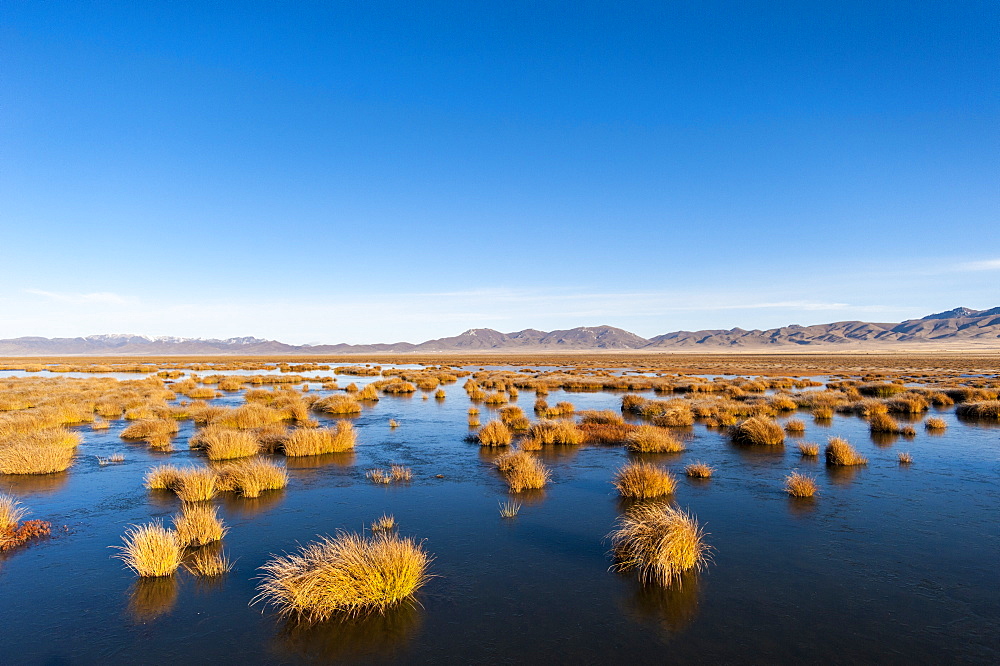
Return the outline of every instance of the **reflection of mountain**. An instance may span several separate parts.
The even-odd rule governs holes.
[[[867,350],[890,349],[897,346],[936,348],[966,344],[1000,349],[1000,311],[999,307],[981,311],[959,308],[900,323],[879,323],[852,321],[806,326],[793,325],[767,330],[747,330],[739,328],[723,330],[677,331],[646,339],[622,329],[609,326],[584,327],[548,332],[530,329],[506,334],[492,329],[471,329],[459,335],[419,343],[304,345],[293,345],[250,337],[232,338],[224,340],[141,336],[124,334],[98,335],[75,338],[56,338],[28,337],[0,340],[0,356],[115,355],[119,356],[196,355],[238,354],[243,355],[295,354],[300,355],[329,355],[359,353],[409,353],[516,351],[520,352],[581,351],[671,351],[774,350],[804,348],[849,349],[853,346]]]

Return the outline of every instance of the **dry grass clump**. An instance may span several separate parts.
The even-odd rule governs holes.
[[[784,423],[784,430],[790,434],[800,434],[805,432],[806,428],[805,422],[800,419],[790,419]]]
[[[202,504],[183,504],[181,513],[173,517],[174,530],[181,545],[185,547],[196,547],[221,540],[228,530],[218,517],[216,508]]]
[[[396,522],[394,516],[385,514],[383,516],[377,519],[372,523],[370,528],[372,532],[385,531],[390,531],[394,529],[396,525]]]
[[[182,563],[182,547],[175,532],[163,527],[159,520],[148,524],[129,527],[122,538],[125,545],[116,548],[121,552],[116,556],[140,577],[156,577],[172,575]]]
[[[609,536],[612,540],[614,556],[616,560],[615,569],[619,571],[637,571],[641,580],[648,584],[669,585],[680,577],[685,571],[703,568],[709,560],[710,552],[704,539],[705,535],[695,517],[680,509],[663,504],[653,503],[634,507],[618,519],[616,528]]]
[[[544,445],[551,445],[555,444],[568,445],[579,444],[583,442],[584,434],[574,422],[566,421],[542,420],[531,426],[527,436]]]
[[[995,420],[1000,421],[1000,400],[990,400],[978,402],[966,402],[959,404],[956,410],[956,415],[961,418],[985,420]]]
[[[578,427],[583,436],[583,442],[591,444],[620,444],[625,442],[627,438],[638,426],[624,423],[619,425],[609,424],[584,423]]]
[[[645,425],[640,425],[627,436],[625,445],[627,449],[634,452],[651,453],[673,453],[683,451],[685,447],[684,443],[668,431],[657,426]]]
[[[908,452],[898,452],[898,463],[902,465],[907,465],[912,464],[913,460],[911,454]]]
[[[256,599],[275,606],[282,615],[295,617],[310,622],[326,620],[338,615],[352,616],[374,611],[382,612],[411,598],[426,582],[431,558],[419,543],[387,531],[380,532],[369,537],[340,531],[333,537],[325,537],[300,549],[297,553],[274,557],[261,568],[264,572]]]
[[[277,409],[256,402],[252,402],[233,409],[226,409],[212,419],[212,423],[230,428],[243,429],[252,429],[259,428],[287,420],[289,415]]]
[[[179,430],[179,423],[174,419],[168,419],[164,418],[156,419],[145,418],[129,425],[120,434],[121,439],[146,441],[151,446],[155,448],[169,448],[171,439]]]
[[[550,472],[536,457],[523,451],[515,450],[504,454],[497,458],[495,464],[498,470],[504,478],[512,492],[521,492],[522,490],[543,488],[550,479]]]
[[[706,479],[711,478],[714,472],[714,468],[705,463],[699,462],[695,462],[685,466],[685,473],[688,477],[695,478]]]
[[[812,409],[811,413],[815,421],[827,421],[832,419],[834,415],[834,408],[829,406],[819,406]]]
[[[575,406],[571,403],[566,401],[562,401],[551,407],[540,410],[536,407],[535,411],[540,417],[549,419],[561,416],[567,416],[575,413]]]
[[[509,428],[501,421],[491,421],[481,428],[477,436],[481,446],[498,447],[510,445],[513,436]]]
[[[182,468],[173,484],[169,489],[174,491],[180,500],[187,502],[198,502],[211,500],[215,495],[217,490],[216,475],[212,470],[205,468]]]
[[[647,499],[673,494],[676,489],[676,480],[670,472],[650,463],[644,462],[631,462],[617,471],[613,483],[621,495],[628,498]]]
[[[190,447],[194,449],[204,449],[209,460],[226,460],[247,457],[258,454],[260,450],[260,445],[255,434],[245,430],[241,430],[214,425],[210,425],[199,431],[189,442]]]
[[[27,512],[20,502],[14,498],[4,494],[0,494],[0,535],[12,533],[17,527]]]
[[[944,419],[937,417],[931,417],[926,420],[924,425],[926,430],[933,431],[939,431],[947,429],[947,423]]]
[[[771,418],[760,416],[756,416],[746,419],[729,429],[729,438],[736,444],[751,446],[777,446],[783,444],[785,437],[785,433],[781,426]]]
[[[91,429],[95,431],[104,430],[110,429],[110,422],[106,420],[95,420],[91,425]]]
[[[265,491],[282,489],[288,485],[288,475],[283,467],[262,458],[252,458],[229,463],[219,469],[217,476],[218,480],[218,489],[222,491],[234,491],[247,498],[255,498]]]
[[[883,413],[874,413],[869,419],[869,428],[871,433],[876,434],[902,434],[904,430],[897,421],[887,414]]]
[[[867,458],[859,454],[845,439],[838,437],[831,437],[825,450],[826,462],[828,465],[839,466],[851,466],[864,465],[868,462]]]
[[[286,456],[293,457],[317,455],[350,451],[354,448],[356,441],[356,433],[351,423],[341,421],[333,428],[295,429],[283,444],[283,449]]]
[[[322,399],[313,404],[313,409],[333,415],[345,415],[360,414],[362,411],[362,406],[356,399],[349,395],[343,394],[335,394]]]
[[[61,428],[48,428],[43,430],[21,433],[14,433],[0,438],[0,474],[25,475],[47,474],[64,471],[71,465],[75,452],[75,448],[81,441],[80,435]]]
[[[584,411],[579,413],[581,425],[587,425],[591,424],[600,425],[609,425],[618,426],[625,425],[625,419],[619,414],[610,410],[602,411]]]
[[[814,478],[793,471],[785,480],[785,490],[790,496],[803,498],[814,496],[819,489]]]
[[[801,455],[805,457],[818,457],[819,453],[819,445],[814,443],[804,442],[800,442],[797,446]]]
[[[201,577],[211,577],[220,576],[228,572],[232,569],[232,563],[224,553],[220,552],[215,552],[205,549],[199,549],[186,558],[183,564],[184,568],[193,575]]]

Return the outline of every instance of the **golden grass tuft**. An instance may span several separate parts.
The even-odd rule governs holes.
[[[216,507],[209,506],[202,504],[190,504],[184,503],[181,513],[173,517],[174,530],[181,546],[186,547],[200,546],[221,540],[228,530],[218,517]]]
[[[818,457],[819,453],[819,445],[814,443],[806,442],[801,442],[797,445],[800,455],[807,457]]]
[[[819,489],[814,478],[793,471],[785,480],[784,490],[791,496],[804,498],[814,496]]]
[[[338,453],[353,450],[356,443],[356,433],[351,423],[342,420],[333,428],[295,429],[284,442],[283,447],[285,455],[291,457],[318,455],[329,453]]]
[[[257,457],[229,463],[219,469],[217,477],[219,490],[226,491],[234,491],[247,498],[255,498],[265,491],[278,490],[288,486],[288,475],[284,468],[263,458]]]
[[[396,522],[393,515],[384,514],[384,515],[372,522],[370,530],[373,532],[390,531],[396,528]]]
[[[899,434],[903,433],[903,429],[898,422],[886,413],[874,413],[869,418],[869,429],[872,434]]]
[[[182,563],[182,548],[175,531],[164,528],[158,520],[148,524],[129,527],[122,538],[125,545],[117,547],[120,552],[116,556],[140,577],[156,577],[172,575]]]
[[[10,496],[4,494],[0,494],[0,534],[12,532],[14,531],[27,512],[18,500]]]
[[[947,429],[947,423],[944,419],[937,417],[931,417],[926,420],[924,425],[926,430],[933,431],[939,431]]]
[[[392,482],[392,474],[381,468],[374,468],[366,471],[366,478],[367,478],[374,483],[379,484],[388,484]]]
[[[312,622],[326,620],[339,615],[354,616],[374,611],[383,612],[411,598],[428,580],[427,570],[432,559],[416,541],[383,531],[368,537],[341,531],[333,537],[325,537],[301,548],[298,552],[275,557],[261,567],[264,572],[256,600],[275,606],[281,614]]]
[[[570,421],[564,421],[542,420],[531,426],[528,434],[530,438],[544,445],[555,444],[570,445],[582,443],[585,436],[576,424]]]
[[[1000,421],[1000,400],[986,400],[988,401],[970,402],[966,402],[957,406],[956,411],[957,417],[975,420],[993,420]]]
[[[257,455],[260,451],[260,444],[254,433],[244,430],[229,428],[210,424],[190,439],[190,447],[204,449],[208,458],[212,460],[229,460]]]
[[[908,452],[898,452],[898,463],[902,465],[907,465],[912,464],[913,460],[911,454]]]
[[[616,529],[610,534],[616,563],[614,568],[619,571],[637,571],[641,580],[648,584],[669,585],[678,579],[683,573],[692,569],[703,569],[710,557],[709,548],[705,542],[705,534],[694,516],[680,509],[659,503],[651,503],[634,507],[618,519]]]
[[[507,446],[511,443],[513,436],[509,428],[501,421],[491,421],[481,428],[478,434],[478,439],[481,446],[498,447]]]
[[[845,439],[838,437],[831,437],[825,450],[826,462],[828,465],[839,466],[853,466],[864,465],[868,462],[867,458],[859,454]]]
[[[668,431],[658,426],[641,425],[627,435],[625,445],[627,449],[634,452],[651,453],[673,453],[683,451],[685,447],[684,443]]]
[[[0,474],[25,475],[47,474],[64,471],[71,465],[75,452],[75,448],[81,441],[80,435],[61,428],[48,428],[41,430],[11,435],[0,440]]]
[[[184,561],[183,565],[186,570],[193,575],[200,577],[211,577],[220,576],[229,572],[232,568],[232,563],[224,553],[220,552],[215,552],[204,549],[199,549],[192,554]]]
[[[410,482],[413,477],[412,469],[401,465],[394,464],[390,466],[390,474],[392,481],[397,483],[404,482]]]
[[[354,397],[344,394],[335,394],[322,399],[313,404],[313,409],[334,415],[347,415],[360,414],[362,411],[362,406]]]
[[[736,444],[751,446],[778,446],[784,443],[785,433],[781,426],[772,419],[762,416],[755,416],[747,419],[730,428],[729,437]]]
[[[819,406],[814,408],[811,413],[815,421],[827,421],[832,419],[834,415],[834,410],[831,406]]]
[[[806,428],[805,422],[800,419],[790,419],[784,423],[784,430],[790,434],[800,434],[805,432]]]
[[[644,462],[632,462],[617,470],[613,483],[621,496],[629,498],[646,499],[670,495],[675,492],[677,483],[672,474],[668,471],[650,463]]]
[[[495,465],[507,483],[511,491],[516,493],[525,490],[543,488],[550,479],[550,472],[540,460],[531,454],[519,450],[515,450],[504,454],[497,458]]]
[[[688,477],[695,478],[706,479],[711,478],[714,472],[714,468],[703,462],[695,462],[685,466],[685,473]]]

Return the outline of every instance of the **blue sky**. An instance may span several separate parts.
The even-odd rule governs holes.
[[[253,335],[293,342],[417,341],[480,326],[508,330],[612,324],[649,336],[678,329],[781,326],[853,319],[896,321],[962,305],[981,309],[1000,305],[1000,41],[1000,6],[992,2],[660,2],[654,3],[0,2],[0,337],[126,332],[201,337]]]

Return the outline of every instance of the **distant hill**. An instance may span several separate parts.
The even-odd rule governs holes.
[[[470,329],[459,335],[426,341],[418,344],[406,342],[371,344],[294,345],[251,337],[230,338],[222,340],[111,334],[71,338],[24,337],[0,340],[0,356],[114,355],[119,356],[206,355],[336,355],[340,354],[470,352],[514,351],[523,352],[590,351],[707,352],[729,350],[759,351],[809,348],[818,351],[846,350],[855,347],[868,351],[906,347],[931,349],[972,347],[1000,351],[1000,307],[983,311],[962,307],[899,323],[881,323],[849,321],[807,326],[792,325],[768,330],[747,330],[740,328],[722,330],[677,331],[646,339],[628,331],[610,326],[581,327],[547,332],[533,329],[504,333],[491,329]]]

